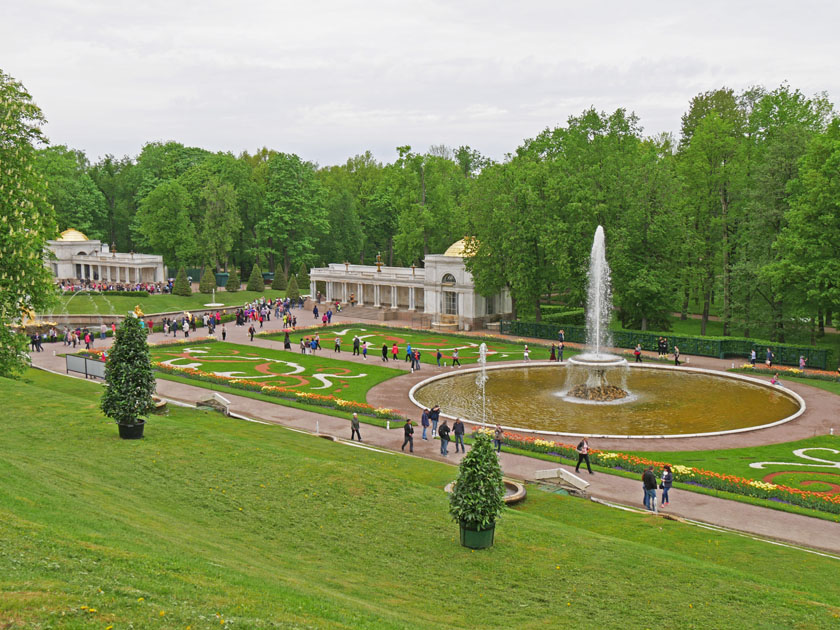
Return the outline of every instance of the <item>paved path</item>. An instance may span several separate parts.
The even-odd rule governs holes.
[[[692,492],[672,490],[672,504],[665,509],[670,514],[804,546],[821,549],[840,554],[840,524]],[[722,448],[789,440],[826,432],[824,425],[840,417],[840,397],[811,387],[792,386],[809,404],[809,411],[791,424],[802,425],[787,433],[774,433],[756,441],[727,438],[691,438],[689,447],[681,444],[687,440],[661,440],[663,450]],[[350,429],[348,420],[225,393],[233,413],[270,423],[315,432],[316,428],[322,433],[345,439],[349,437]],[[591,484],[588,490],[592,497],[641,508],[641,482],[607,474],[583,475]],[[406,407],[408,385],[444,370],[424,364],[421,371],[392,379],[370,391],[369,402],[411,411],[416,416],[413,406]],[[558,465],[523,456],[502,453],[500,460],[505,475],[522,479],[534,479],[534,471]],[[207,398],[208,389],[160,379],[157,383],[159,395],[188,403]],[[402,443],[403,432],[363,424],[361,431],[365,443],[397,451]],[[440,456],[438,441],[422,441],[419,428],[415,434],[414,455],[455,465],[463,455],[455,453],[451,444],[449,457]],[[64,346],[49,344],[45,352],[33,354],[34,366],[64,373],[64,358],[53,355],[64,351]],[[227,325],[227,341],[250,344],[246,328]],[[725,361],[692,357],[691,364],[719,369],[729,367]],[[613,445],[598,440],[597,447],[634,449],[642,448],[625,439]],[[279,343],[257,338],[253,346],[277,348]],[[333,323],[353,323],[347,312],[335,318]],[[299,323],[307,323],[312,317],[309,311],[299,311]],[[343,351],[339,358],[362,363],[362,359]],[[333,336],[323,335],[330,342],[322,344],[330,356]],[[164,341],[162,332],[150,336],[150,343]],[[96,347],[110,346],[111,340],[96,340]],[[381,361],[381,356],[374,353],[366,361]],[[392,366],[405,369],[404,362],[388,363]],[[646,450],[656,450],[648,441],[644,441]],[[384,325],[380,322],[363,322],[369,326]],[[266,330],[272,327],[273,321],[266,324]],[[573,471],[573,466],[562,466]]]

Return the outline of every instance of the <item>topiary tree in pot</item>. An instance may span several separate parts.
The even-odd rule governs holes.
[[[264,290],[265,286],[261,270],[258,264],[254,264],[253,268],[246,287],[248,291],[254,291],[256,292]]]
[[[152,396],[155,391],[155,380],[148,349],[146,332],[141,326],[137,315],[130,312],[117,329],[114,343],[109,351],[105,369],[106,390],[101,398],[100,407],[104,413],[118,424],[120,437],[124,439],[142,439],[145,422],[143,418],[156,408]]]
[[[459,474],[450,497],[450,513],[460,526],[460,539],[463,546],[476,549],[489,547],[493,544],[495,523],[504,506],[504,484],[497,454],[493,449],[490,436],[482,432],[475,432],[472,448],[461,461],[459,468]]]

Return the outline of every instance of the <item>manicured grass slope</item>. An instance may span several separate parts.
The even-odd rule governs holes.
[[[211,295],[196,292],[189,296],[180,296],[169,294],[154,294],[144,298],[129,296],[91,295],[86,293],[70,294],[59,297],[59,303],[53,308],[53,313],[86,314],[122,314],[133,309],[137,304],[147,314],[177,311],[204,309],[204,304],[213,302]],[[267,287],[265,291],[256,292],[244,291],[229,293],[223,290],[216,290],[216,301],[227,306],[239,306],[264,296],[268,298],[285,297],[285,291],[276,291]],[[207,307],[208,311],[213,309]]]
[[[6,403],[0,449],[0,626],[71,628],[219,628],[520,628],[585,626],[603,628],[837,628],[840,611],[838,561],[649,517],[643,517],[533,490],[520,510],[506,512],[498,528],[496,547],[481,553],[460,548],[441,487],[456,474],[452,467],[418,459],[361,450],[273,427],[235,421],[212,414],[179,409],[149,422],[146,440],[122,443],[97,409],[99,386],[30,371],[28,383],[0,381]]]

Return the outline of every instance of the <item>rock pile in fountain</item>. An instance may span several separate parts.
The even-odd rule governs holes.
[[[628,396],[628,392],[621,388],[616,386],[607,384],[603,385],[590,387],[585,384],[581,384],[570,389],[567,394],[576,398],[598,402],[608,402],[622,399]]]

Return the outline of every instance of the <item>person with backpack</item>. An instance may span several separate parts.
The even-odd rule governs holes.
[[[662,490],[662,498],[661,505],[664,506],[669,504],[669,490],[671,489],[673,481],[673,474],[671,468],[668,464],[664,464],[660,487]]]
[[[448,446],[450,439],[450,429],[445,418],[444,418],[443,422],[440,427],[439,431],[439,435],[441,443],[440,451],[443,456],[448,456]]]
[[[584,437],[577,446],[576,450],[578,454],[578,459],[575,471],[578,474],[581,463],[585,461],[589,474],[594,474],[591,468],[589,453],[590,449],[587,438]]]

